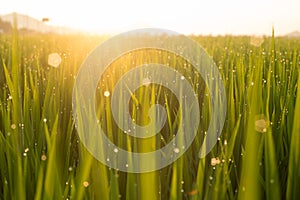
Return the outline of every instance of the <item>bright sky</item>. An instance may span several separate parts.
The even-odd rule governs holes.
[[[86,0],[80,1],[72,0],[0,0],[0,14],[7,14],[13,12],[17,12],[22,14],[26,14],[38,19],[46,17],[50,18],[50,23],[56,25],[72,27],[91,31],[114,32],[118,32],[128,30],[135,28],[152,27],[169,29],[177,32],[189,34],[193,33],[200,34],[271,34],[272,25],[274,25],[276,34],[281,35],[300,29],[300,0],[149,0],[145,1],[139,0]]]

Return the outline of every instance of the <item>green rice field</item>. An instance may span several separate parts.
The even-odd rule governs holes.
[[[112,116],[110,105],[110,98],[105,91],[113,91],[115,85],[123,74],[139,65],[147,63],[160,63],[173,68],[183,74],[197,92],[200,108],[200,123],[196,138],[184,154],[172,164],[159,170],[146,173],[128,173],[110,168],[95,159],[82,144],[78,136],[73,116],[72,103],[73,88],[80,66],[92,50],[111,36],[32,34],[18,33],[15,29],[12,34],[0,34],[0,199],[83,199],[170,200],[255,199],[300,199],[300,95],[298,89],[300,82],[300,39],[280,37],[272,36],[259,37],[243,36],[186,36],[196,41],[211,55],[218,68],[224,83],[227,100],[227,110],[226,119],[222,133],[212,151],[203,158],[197,156],[210,120],[211,112],[208,93],[204,81],[195,71],[190,63],[172,53],[154,50],[139,50],[126,54],[114,61],[100,78],[95,97],[98,121],[109,139],[118,146],[131,152],[148,152],[163,147],[171,141],[180,121],[178,110],[180,102],[169,89],[153,84],[141,87],[135,92],[130,101],[132,118],[141,126],[150,122],[146,114],[150,105],[158,102],[166,107],[167,117],[166,123],[157,136],[145,139],[136,139],[125,134],[117,126]],[[61,58],[60,66],[54,67],[48,61],[48,56],[52,53],[58,53]]]

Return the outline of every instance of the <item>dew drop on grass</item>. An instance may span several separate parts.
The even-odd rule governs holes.
[[[42,161],[45,161],[47,159],[46,155],[42,155],[41,158]]]
[[[183,80],[186,78],[183,76],[181,76],[180,79]]]
[[[43,120],[46,124],[47,120],[45,117]]]
[[[12,124],[11,127],[13,130],[16,129],[16,125],[14,124]]]
[[[105,91],[104,94],[105,97],[109,97],[110,96],[110,92],[109,91]]]
[[[87,188],[89,186],[89,182],[88,181],[84,181],[83,184],[83,186]]]
[[[211,164],[212,166],[216,166],[217,165],[221,163],[219,162],[221,162],[219,158],[218,157],[216,158],[212,158],[211,160]]]
[[[116,153],[118,153],[119,150],[116,148],[115,147],[113,151]]]
[[[68,169],[70,172],[74,169],[70,166]]]
[[[225,147],[227,144],[227,140],[225,138],[224,143]]]
[[[179,153],[180,149],[179,151],[179,148],[174,148],[174,150],[173,150],[175,153]]]

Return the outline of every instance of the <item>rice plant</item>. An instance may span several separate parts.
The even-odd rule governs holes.
[[[188,36],[203,46],[212,57],[217,65],[225,85],[227,100],[227,115],[223,131],[212,151],[204,158],[198,159],[198,153],[210,120],[209,95],[204,81],[187,61],[171,53],[154,50],[142,50],[129,53],[114,61],[100,79],[95,94],[98,119],[109,139],[118,146],[132,152],[148,152],[162,147],[172,140],[180,122],[179,113],[181,103],[170,90],[159,85],[151,84],[141,87],[133,93],[130,103],[130,114],[138,124],[143,125],[148,123],[147,113],[150,106],[158,102],[165,106],[167,115],[166,124],[156,136],[148,139],[137,139],[126,134],[119,128],[113,118],[110,106],[110,93],[122,75],[140,64],[161,63],[170,66],[184,75],[199,94],[198,98],[201,111],[201,120],[196,138],[183,156],[165,168],[149,173],[127,173],[107,167],[92,156],[80,142],[72,115],[72,93],[75,79],[81,64],[89,53],[100,43],[104,41],[106,37],[78,35],[73,36],[47,35],[20,35],[15,29],[12,35],[0,35],[0,164],[0,199],[125,199],[129,200],[150,199],[298,199],[300,195],[299,125],[300,99],[298,92],[300,56],[300,40],[275,37],[265,37],[258,42],[246,36],[227,36],[221,37],[199,36]],[[55,68],[48,61],[48,56],[52,53],[58,53],[62,61]]]

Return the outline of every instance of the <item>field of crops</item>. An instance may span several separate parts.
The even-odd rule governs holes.
[[[95,159],[85,148],[78,137],[72,113],[72,93],[77,73],[83,61],[95,47],[109,37],[80,35],[72,36],[48,35],[28,35],[15,32],[10,35],[0,35],[0,199],[114,199],[141,200],[168,199],[172,200],[189,199],[298,199],[300,195],[300,97],[296,87],[300,84],[300,39],[271,37],[258,38],[245,36],[218,36],[188,36],[200,44],[213,58],[224,82],[227,99],[227,116],[222,133],[212,151],[204,158],[198,159],[198,153],[210,119],[209,95],[201,78],[187,61],[167,52],[153,50],[135,51],[127,54],[113,62],[100,79],[95,96],[98,119],[109,139],[122,148],[136,152],[148,152],[162,147],[171,141],[180,121],[177,116],[180,103],[169,89],[153,84],[140,87],[130,101],[132,118],[140,125],[148,124],[146,112],[153,103],[157,102],[165,106],[167,113],[167,122],[158,135],[147,139],[136,139],[125,134],[117,127],[111,112],[109,91],[113,94],[113,89],[122,74],[136,66],[147,63],[161,63],[172,67],[184,75],[199,94],[198,98],[201,112],[201,119],[197,136],[185,153],[172,164],[157,171],[146,173],[128,173],[109,168]],[[62,60],[58,67],[49,66],[48,55],[52,53],[58,53]]]

